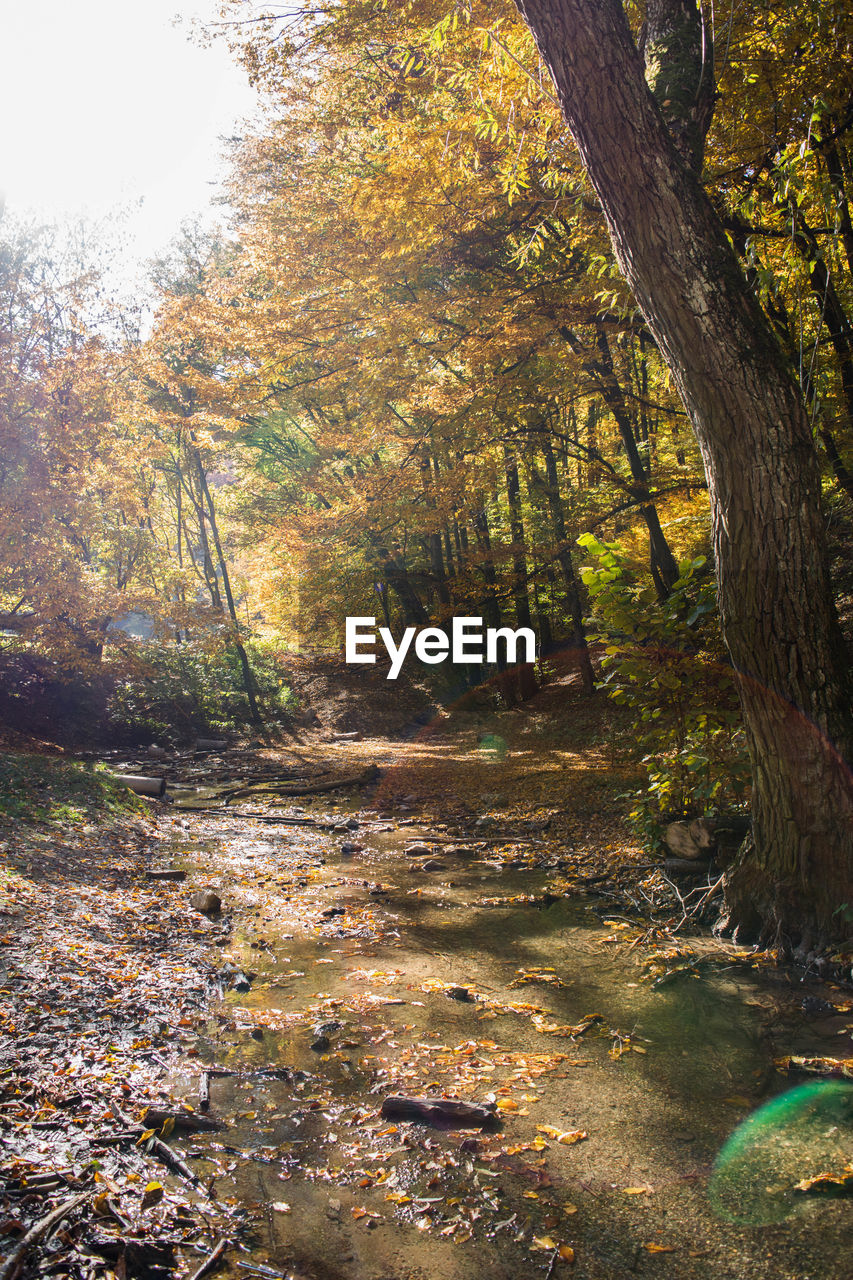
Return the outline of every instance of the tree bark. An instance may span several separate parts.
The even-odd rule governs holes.
[[[729,924],[775,936],[781,945],[835,939],[850,933],[843,907],[853,902],[853,781],[849,767],[851,728],[846,665],[826,567],[818,469],[803,397],[756,300],[747,285],[718,217],[692,169],[683,163],[645,81],[644,69],[619,0],[515,0],[551,72],[563,111],[606,217],[616,257],[676,382],[702,450],[711,501],[719,597],[725,637],[737,673],[753,768],[753,837],[726,878]]]
[[[542,436],[540,443],[546,465],[546,494],[557,546],[557,558],[563,571],[567,606],[572,626],[571,643],[576,653],[583,687],[587,695],[592,695],[595,689],[594,676],[587,643],[577,579],[566,528],[556,463],[550,438],[547,434]]]

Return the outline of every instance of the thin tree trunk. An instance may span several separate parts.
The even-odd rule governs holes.
[[[259,709],[256,684],[246,651],[239,634],[239,624],[227,566],[222,547],[215,515],[213,502],[199,450],[193,446],[194,461],[196,466],[200,489],[204,504],[202,512],[202,526],[205,518],[209,521],[229,614],[233,626],[232,643],[240,664],[243,688],[249,707],[252,723],[259,729],[263,729],[263,718]]]
[[[582,683],[587,694],[591,695],[595,690],[594,676],[587,643],[577,579],[571,554],[560,493],[556,463],[550,437],[546,434],[541,437],[541,446],[546,465],[546,494],[557,546],[557,557],[563,573],[568,609],[572,624],[571,642],[577,654]]]
[[[517,626],[530,628],[532,624],[528,588],[528,580],[526,548],[517,460],[506,446],[504,452],[507,497],[513,552],[513,594]],[[521,701],[528,700],[538,689],[533,663],[525,663],[520,666],[518,683]]]

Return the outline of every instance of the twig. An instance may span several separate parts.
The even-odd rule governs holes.
[[[200,1075],[198,1093],[200,1110],[207,1112],[210,1105],[210,1074],[207,1070]]]
[[[202,1263],[189,1279],[192,1280],[200,1280],[214,1266],[224,1253],[228,1246],[229,1242],[224,1236],[218,1242]]]
[[[559,1250],[555,1249],[552,1253],[548,1269],[546,1273],[545,1280],[550,1280],[554,1273],[559,1257]]]
[[[150,1145],[150,1149],[164,1164],[182,1177],[194,1187],[199,1185],[200,1180],[169,1145],[153,1135],[148,1141]],[[123,1114],[115,1102],[111,1102],[111,1109],[119,1120],[128,1128],[132,1128],[139,1134],[146,1132],[142,1126],[136,1125],[129,1118]]]
[[[724,872],[713,885],[709,887],[707,891],[693,910],[694,914],[698,914],[704,906],[715,894],[722,885],[726,874]]]
[[[93,1192],[87,1191],[61,1203],[31,1227],[13,1251],[6,1262],[0,1269],[0,1280],[14,1280],[21,1268],[27,1253],[32,1246],[37,1243],[77,1207],[92,1197]]]

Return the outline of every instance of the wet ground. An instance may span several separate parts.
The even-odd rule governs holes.
[[[234,1272],[356,1280],[544,1276],[844,1280],[850,1276],[851,1199],[794,1194],[792,1179],[814,1177],[827,1161],[853,1158],[849,1107],[820,1128],[781,1137],[791,1167],[773,1190],[774,1171],[760,1161],[746,1180],[716,1175],[714,1208],[707,1192],[714,1162],[727,1139],[756,1108],[794,1083],[772,1065],[783,1054],[850,1056],[850,1014],[801,1009],[806,988],[788,976],[754,967],[753,958],[705,939],[640,947],[637,932],[600,897],[553,898],[554,870],[538,864],[535,835],[513,847],[497,832],[423,825],[397,806],[387,813],[325,799],[268,812],[286,824],[204,815],[180,817],[158,863],[186,866],[193,887],[210,886],[220,894],[231,938],[212,954],[221,982],[211,1012],[170,1088],[195,1103],[201,1071],[212,1067],[211,1112],[227,1124],[221,1132],[182,1141],[182,1151],[218,1195],[254,1224],[251,1253],[230,1257]],[[493,1130],[439,1128],[380,1115],[383,1099],[394,1094],[453,1097],[490,1106],[498,1120]],[[765,1132],[757,1145],[776,1160]]]

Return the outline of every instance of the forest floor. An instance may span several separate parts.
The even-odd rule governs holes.
[[[231,1275],[347,1280],[554,1276],[841,1280],[849,1275],[850,1089],[846,1082],[806,1086],[785,1109],[755,1110],[804,1076],[790,1076],[787,1058],[851,1058],[851,994],[773,965],[771,958],[674,930],[682,914],[678,897],[625,829],[623,792],[636,784],[636,767],[606,705],[583,700],[568,669],[520,710],[493,713],[469,704],[438,716],[406,739],[381,737],[362,712],[363,738],[338,740],[314,731],[284,750],[258,746],[200,762],[210,786],[107,814],[93,796],[23,810],[0,831],[0,1235],[2,1276],[105,1278],[195,1276],[221,1240],[228,1246],[213,1264]],[[396,1114],[387,1097],[454,1099],[478,1106],[481,1127],[417,1122]],[[334,790],[334,780],[360,774],[376,765],[380,777],[367,788]],[[333,788],[320,794],[288,795],[284,774]],[[190,896],[206,889],[221,898],[221,911],[198,911]],[[225,796],[261,772],[270,788]]]

